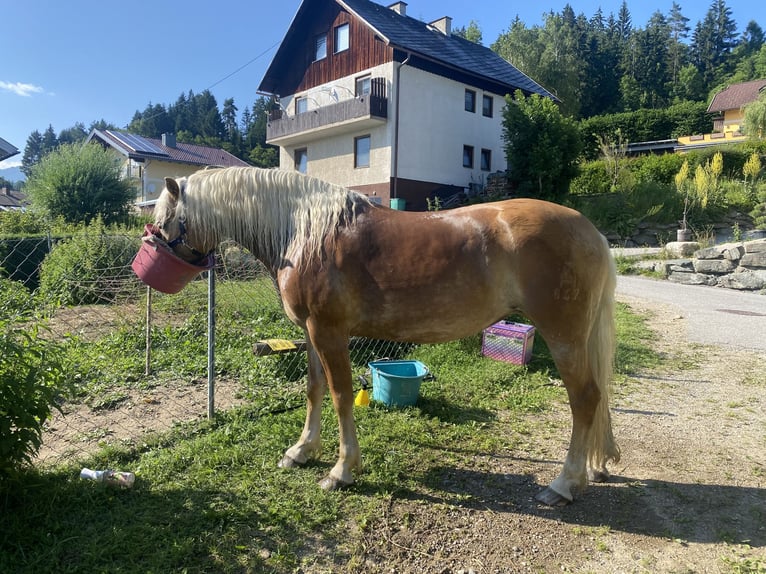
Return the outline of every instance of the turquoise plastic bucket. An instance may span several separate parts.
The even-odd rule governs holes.
[[[376,361],[369,363],[372,376],[373,394],[373,400],[381,402],[389,406],[407,406],[414,405],[418,398],[421,384],[425,376],[429,374],[427,367],[419,361],[407,360],[389,360],[387,361]]]
[[[406,200],[402,198],[391,198],[390,201],[390,206],[392,209],[399,210],[405,210]]]

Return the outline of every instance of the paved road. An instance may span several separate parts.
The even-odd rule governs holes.
[[[617,284],[617,298],[621,294],[637,298],[666,304],[677,310],[687,321],[687,328],[690,341],[706,344],[714,344],[766,352],[766,296],[762,295],[715,287],[682,285],[667,281],[631,276],[619,276]]]

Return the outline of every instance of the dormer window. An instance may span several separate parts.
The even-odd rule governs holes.
[[[323,60],[327,55],[327,33],[324,33],[317,36],[315,40],[315,48],[314,61]]]

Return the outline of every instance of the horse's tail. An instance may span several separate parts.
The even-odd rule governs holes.
[[[588,462],[594,473],[602,473],[607,477],[606,464],[610,460],[616,462],[620,461],[620,450],[613,436],[609,406],[609,398],[614,366],[614,359],[616,340],[616,333],[614,311],[615,304],[614,295],[616,284],[616,273],[614,260],[604,239],[608,269],[594,316],[594,320],[588,342],[587,352],[592,375],[600,392],[601,397],[596,410],[591,430]]]

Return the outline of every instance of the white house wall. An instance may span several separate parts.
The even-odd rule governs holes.
[[[401,69],[401,110],[399,122],[398,178],[468,188],[470,183],[484,184],[489,173],[507,169],[502,139],[502,114],[505,103],[503,95],[486,92],[468,85],[405,65]],[[387,82],[388,120],[376,128],[350,131],[342,134],[326,136],[308,134],[303,142],[280,148],[280,169],[293,170],[295,149],[308,149],[307,174],[348,187],[363,186],[384,183],[394,176],[392,154],[396,116],[396,94],[393,86],[396,64],[390,63],[368,70],[371,77],[385,77]],[[368,72],[335,81],[296,95],[307,97],[309,111],[335,102],[333,92],[340,100],[352,97],[356,78]],[[370,133],[371,139],[370,168],[354,168],[354,137]],[[474,146],[474,169],[464,168],[462,162],[464,145]],[[476,91],[476,111],[472,113],[464,110],[465,89]],[[493,96],[493,116],[489,118],[482,115],[482,98],[485,94]],[[491,171],[481,171],[480,153],[483,148],[491,150]],[[282,108],[291,116],[295,113],[295,94],[281,98]]]
[[[391,92],[393,64],[389,63],[314,88],[309,91],[282,97],[280,101],[282,107],[290,116],[295,113],[294,96],[307,96],[309,112],[315,108],[332,104],[353,97],[356,78],[368,75],[372,77],[385,77],[387,85],[388,107],[388,120],[373,128],[355,129],[351,126],[348,131],[338,135],[320,136],[315,140],[310,134],[304,142],[280,148],[280,170],[294,170],[294,154],[296,149],[306,148],[308,152],[307,174],[347,187],[361,186],[387,183],[391,176],[391,143],[393,139],[393,98]],[[371,139],[370,168],[354,168],[354,138],[368,133]],[[337,94],[337,101],[332,95]]]
[[[401,71],[401,102],[398,169],[401,178],[465,187],[472,183],[485,183],[488,173],[507,169],[502,142],[502,113],[505,103],[503,96],[483,91],[464,84],[405,65]],[[463,145],[474,146],[474,169],[463,168]],[[476,91],[476,111],[472,113],[464,110],[465,89]],[[482,113],[482,97],[485,93],[493,97],[493,118],[484,117]],[[482,148],[491,150],[491,171],[481,171],[480,152]]]

